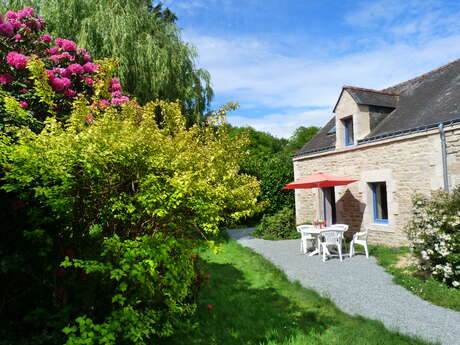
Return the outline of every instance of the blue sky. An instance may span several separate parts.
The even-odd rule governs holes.
[[[215,94],[214,107],[231,100],[240,102],[240,109],[229,116],[229,123],[240,126],[248,125],[279,137],[289,137],[298,126],[324,125],[331,116],[331,112],[343,85],[353,85],[368,88],[381,89],[424,73],[460,57],[460,1],[410,0],[341,0],[303,1],[287,0],[167,0],[163,2],[179,16],[178,24],[183,30],[183,38],[197,48],[199,55],[198,65],[210,71]]]

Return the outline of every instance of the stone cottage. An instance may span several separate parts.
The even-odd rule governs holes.
[[[351,232],[369,229],[369,242],[390,245],[402,245],[408,243],[404,230],[410,215],[414,193],[428,194],[431,190],[451,188],[460,183],[460,59],[418,77],[382,90],[375,90],[349,86],[343,87],[333,110],[334,117],[293,157],[295,179],[317,172],[322,172],[351,177],[360,181],[345,186],[316,189],[299,189],[295,191],[297,223],[325,218],[329,223],[349,223]]]

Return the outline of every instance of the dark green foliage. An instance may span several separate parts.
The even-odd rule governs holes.
[[[107,309],[105,319],[102,323],[96,322],[100,317],[100,310],[87,308],[84,314],[76,319],[76,325],[65,327],[63,332],[69,336],[67,345],[87,344],[87,340],[97,344],[149,344],[158,336],[162,337],[171,335],[181,322],[195,307],[189,302],[190,288],[195,277],[192,256],[190,250],[184,250],[187,246],[180,240],[168,238],[161,234],[150,236],[144,236],[135,240],[122,240],[116,235],[104,241],[100,260],[71,260],[67,258],[62,265],[68,275],[78,271],[85,278],[87,274],[96,276],[99,282],[109,286],[102,286],[98,291],[113,290],[112,296],[98,295],[99,307]],[[79,286],[84,291],[73,291],[74,296],[85,296],[85,284]],[[90,308],[89,300],[85,299],[79,302]]]
[[[291,155],[295,153],[316,134],[319,128],[315,127],[299,127],[291,137],[291,139],[277,138],[268,133],[258,131],[250,127],[234,127],[230,131],[231,135],[235,135],[245,133],[249,136],[250,142],[248,147],[250,154],[242,164],[241,168],[242,172],[258,178],[261,182],[261,190],[260,199],[266,206],[263,212],[245,220],[247,225],[252,225],[256,224],[264,214],[273,214],[285,207],[295,208],[294,191],[282,189],[286,184],[294,180],[293,167]]]
[[[257,226],[255,231],[252,233],[256,237],[271,240],[283,239],[298,238],[299,235],[296,229],[296,225],[294,208],[286,206],[271,216],[268,214],[264,215],[261,221]]]
[[[261,192],[260,199],[266,203],[266,207],[263,213],[272,214],[284,207],[294,208],[294,193],[290,190],[282,190],[283,187],[294,179],[293,173],[292,160],[289,156],[281,153],[271,154],[251,155],[243,164],[241,168],[243,172],[256,177],[261,181]]]
[[[313,126],[307,127],[301,126],[295,130],[294,134],[290,137],[289,141],[285,147],[285,151],[291,155],[296,153],[308,142],[317,134],[320,128]]]
[[[264,132],[258,131],[251,127],[231,127],[230,131],[230,135],[235,136],[239,134],[246,133],[249,137],[250,141],[248,147],[247,147],[251,154],[253,156],[278,153],[283,151],[285,147],[289,140],[282,138],[277,138],[270,134]]]
[[[143,0],[14,0],[1,10],[31,6],[35,8],[46,18],[48,31],[55,36],[73,40],[93,54],[93,58],[119,58],[117,74],[120,78],[126,92],[138,98],[141,103],[157,99],[172,101],[180,100],[189,124],[201,121],[208,108],[213,96],[209,72],[196,67],[197,54],[194,47],[182,40],[179,28],[175,25],[175,15],[166,8],[162,8],[157,1]]]

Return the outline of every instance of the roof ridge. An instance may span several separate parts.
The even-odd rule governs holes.
[[[383,89],[381,90],[384,92],[389,92],[385,90],[391,89],[402,86],[421,79],[425,78],[430,75],[437,72],[441,71],[447,68],[456,63],[460,62],[460,58],[455,60],[441,66],[431,71],[425,73],[416,77],[412,78],[408,80]]]
[[[378,90],[365,88],[347,85],[345,85],[341,88],[346,89],[351,89],[361,91],[377,93],[382,94],[390,95],[394,96],[398,96],[400,95],[399,93],[382,90]]]

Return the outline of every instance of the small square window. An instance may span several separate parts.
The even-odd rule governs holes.
[[[353,119],[354,118],[350,117],[349,118],[342,120],[344,127],[344,142],[345,146],[350,146],[354,144],[354,136],[353,123]]]
[[[373,198],[373,205],[374,223],[388,223],[388,214],[387,191],[387,187],[385,182],[378,182],[376,183],[371,183],[370,186],[372,190]]]

